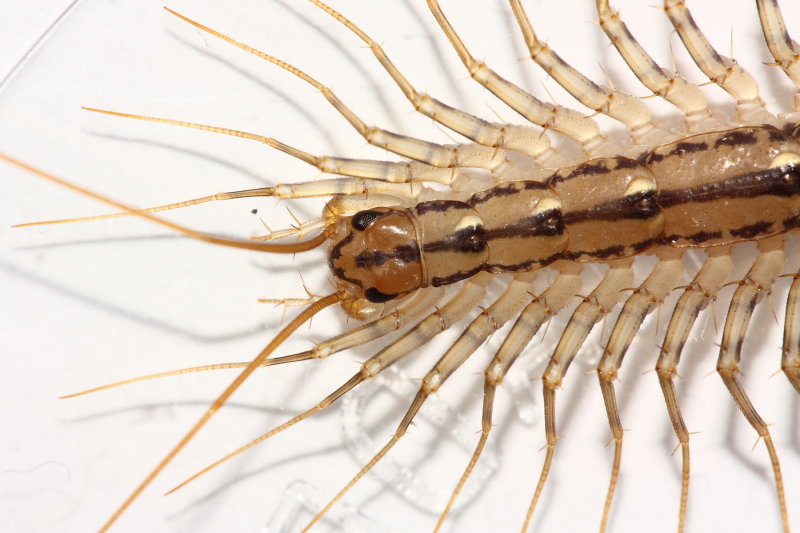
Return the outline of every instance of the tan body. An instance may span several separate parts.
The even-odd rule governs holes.
[[[596,158],[555,172],[541,181],[511,181],[474,194],[465,201],[433,200],[408,208],[399,207],[374,209],[340,220],[330,245],[329,264],[342,289],[357,297],[379,303],[424,287],[449,285],[481,272],[510,273],[534,271],[558,260],[582,262],[603,262],[632,256],[661,247],[680,248],[722,246],[748,240],[757,240],[785,233],[800,225],[800,142],[785,132],[770,126],[734,129],[695,135],[645,151],[635,160],[623,157]]]

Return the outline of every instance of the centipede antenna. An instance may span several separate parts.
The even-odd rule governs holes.
[[[492,472],[480,473],[490,453],[498,389],[507,377],[519,418],[528,423],[536,406],[544,418],[537,422],[545,438],[514,526],[525,532],[542,529],[573,530],[573,519],[583,520],[574,491],[548,479],[560,469],[556,448],[565,450],[556,426],[569,421],[576,410],[556,411],[557,397],[572,362],[585,353],[595,368],[572,370],[598,379],[611,439],[599,450],[610,464],[605,500],[596,497],[600,533],[612,529],[621,501],[623,440],[630,440],[623,424],[627,394],[620,394],[619,373],[639,374],[639,366],[623,368],[623,359],[638,336],[650,348],[637,350],[645,357],[657,357],[655,375],[677,443],[669,458],[674,496],[654,498],[645,490],[624,508],[662,525],[662,512],[671,510],[678,533],[686,533],[700,521],[743,523],[735,512],[714,515],[705,509],[712,499],[733,506],[743,497],[761,507],[751,486],[761,484],[757,478],[743,479],[723,493],[695,484],[679,369],[691,378],[689,370],[678,365],[686,346],[706,337],[702,352],[712,344],[719,351],[715,371],[762,445],[765,472],[771,473],[773,524],[760,513],[745,513],[756,527],[790,533],[792,465],[779,463],[778,452],[785,426],[771,426],[741,372],[745,345],[757,343],[758,354],[779,355],[754,313],[766,304],[777,322],[771,290],[787,288],[780,367],[793,390],[800,394],[800,269],[793,240],[800,235],[800,44],[792,39],[777,0],[754,0],[771,62],[755,62],[763,73],[780,67],[792,86],[784,89],[769,87],[793,102],[786,113],[771,112],[746,64],[722,55],[693,18],[687,0],[661,0],[660,13],[668,19],[683,51],[674,50],[669,36],[662,66],[633,35],[653,28],[635,16],[628,25],[613,5],[621,0],[594,0],[596,18],[571,9],[568,22],[572,27],[588,18],[609,38],[603,41],[580,41],[573,28],[562,29],[579,49],[557,51],[545,42],[547,16],[528,17],[524,0],[506,0],[508,12],[500,23],[527,49],[525,61],[532,60],[545,72],[541,100],[480,59],[469,43],[471,38],[494,50],[504,48],[510,36],[503,32],[503,42],[489,42],[491,27],[496,26],[480,1],[454,26],[439,5],[443,0],[424,0],[438,31],[432,33],[416,11],[407,30],[423,32],[428,41],[420,60],[436,57],[414,76],[396,64],[377,33],[372,37],[355,24],[368,13],[353,14],[353,20],[319,0],[308,0],[317,15],[332,18],[358,47],[363,43],[408,102],[408,112],[431,118],[435,142],[382,128],[361,114],[363,105],[346,104],[334,81],[300,62],[297,66],[167,8],[173,24],[257,61],[310,98],[322,96],[339,123],[353,129],[370,145],[397,155],[384,160],[326,155],[309,145],[283,144],[279,131],[257,133],[171,118],[126,113],[120,102],[109,109],[82,108],[108,116],[162,124],[258,142],[316,169],[316,177],[297,183],[284,175],[241,191],[231,184],[134,208],[0,153],[0,161],[105,204],[94,212],[24,216],[14,228],[139,217],[200,251],[201,245],[186,239],[253,251],[292,254],[327,246],[327,270],[334,287],[326,297],[313,294],[299,273],[307,297],[281,298],[267,292],[260,301],[282,307],[273,312],[275,327],[257,350],[240,360],[240,355],[191,363],[202,366],[158,366],[77,386],[61,398],[74,398],[138,383],[192,374],[175,380],[177,384],[202,378],[200,373],[236,369],[172,441],[120,496],[118,507],[87,506],[88,512],[104,514],[96,519],[102,533],[123,524],[131,526],[138,512],[145,521],[170,520],[158,503],[151,511],[144,502],[205,435],[199,434],[223,406],[230,410],[234,395],[262,367],[328,358],[373,342],[374,351],[366,358],[356,357],[356,369],[320,390],[312,383],[314,398],[169,482],[169,495],[231,460],[241,461],[266,439],[276,449],[337,402],[355,397],[347,438],[359,448],[368,434],[356,388],[411,357],[439,357],[406,399],[400,384],[388,392],[404,397],[400,417],[353,469],[341,474],[334,490],[293,527],[304,531],[335,522],[349,532],[355,528],[350,512],[336,513],[371,474],[398,490],[398,497],[429,510],[439,498],[429,488],[422,462],[398,463],[402,476],[384,475],[381,465],[402,447],[396,444],[425,413],[422,407],[458,371],[484,381],[479,431],[467,431],[469,448],[433,511],[440,511],[433,533],[442,533],[468,495],[476,495]],[[85,276],[103,277],[89,280],[90,295],[119,288],[118,276],[107,277],[101,266],[81,270],[75,278],[68,267],[83,258],[66,242],[67,264],[47,246],[20,247],[21,280],[48,297],[47,304],[64,305],[64,298],[82,297]],[[36,103],[67,101],[38,89],[40,86],[68,95],[96,91],[94,76],[79,77],[92,85],[90,91],[50,84],[38,72],[52,73],[50,68],[35,68],[22,89],[31,96],[18,111],[25,123],[5,139],[28,150],[49,146],[64,148],[81,140],[39,132],[42,122],[69,124],[71,117],[54,114],[56,105],[37,120]],[[449,92],[461,104],[452,106],[421,90],[432,67],[449,81],[453,76],[442,43],[463,66],[466,81],[480,85],[525,120],[510,123],[488,103],[488,113],[479,106],[479,97],[463,95],[455,84]],[[247,222],[256,224],[256,231],[230,235],[220,228],[187,227],[171,211],[210,202],[248,198]],[[567,63],[569,53],[589,61],[592,50],[621,59],[642,85],[633,95],[616,88],[603,60],[595,81]],[[311,45],[311,56],[348,81],[357,81],[350,67],[320,56],[332,45],[312,40],[317,27],[268,30],[273,37],[287,30],[291,41]],[[328,315],[313,318],[326,307],[339,307],[345,316],[331,335],[291,353],[285,346],[307,330],[313,334]],[[9,328],[33,357],[53,353],[27,326]],[[316,198],[325,208],[313,218],[295,216],[287,200]],[[675,56],[686,52],[704,75],[705,83],[694,83],[681,75]],[[717,96],[705,95],[704,86],[715,85],[727,94],[736,114],[725,112]],[[481,374],[464,367],[479,351],[493,357]],[[109,305],[86,310],[90,326],[104,323]],[[468,404],[476,414],[473,394],[462,394],[462,402],[447,407],[447,420]],[[456,529],[481,529],[480,519],[471,508]],[[556,104],[549,78],[571,95],[573,103]],[[432,342],[439,334],[461,333],[446,351]],[[312,264],[274,269],[270,273],[297,278],[299,270],[309,270]],[[661,115],[662,99],[681,112],[673,117],[655,118],[650,102]],[[66,67],[72,72],[84,71],[43,55],[39,67]],[[459,428],[443,427],[443,412],[433,412],[439,430],[449,429],[452,437],[462,441]],[[289,223],[273,232],[270,221],[276,207]],[[532,353],[528,361],[519,359],[526,348],[549,351],[549,362]],[[642,327],[646,318],[661,342],[647,340]],[[119,479],[96,462],[107,487]],[[734,34],[717,39],[720,50],[729,39],[729,55],[734,55]],[[35,514],[44,516],[48,502],[30,501]],[[490,527],[506,529],[506,519],[495,512]],[[592,331],[603,345],[601,352],[586,343]],[[390,103],[379,97],[380,115],[393,114]],[[136,63],[117,59],[113,65],[133,72]],[[724,304],[728,312],[717,322],[717,304]],[[746,259],[747,246],[757,246],[757,257]],[[666,307],[667,296],[678,289],[671,310]],[[40,330],[50,331],[46,320],[31,323]],[[502,341],[493,355],[486,340]],[[42,307],[35,298],[24,299],[29,308]],[[565,325],[553,319],[563,312],[570,316]],[[396,15],[380,9],[374,15],[385,19]],[[111,354],[117,351],[119,339],[111,335]],[[386,85],[368,79],[374,93]],[[196,527],[217,529],[211,522],[201,520]],[[462,39],[455,26],[470,24]],[[533,399],[531,391],[541,384],[542,396]],[[269,277],[270,290],[281,283],[275,276]],[[11,195],[10,209],[25,193]],[[160,260],[162,249],[144,256]],[[48,440],[28,431],[37,444]],[[519,78],[515,63],[504,66]],[[160,160],[145,161],[149,168],[160,166]],[[524,364],[515,377],[508,369]],[[621,132],[608,117],[626,126]]]
[[[194,230],[166,220],[144,211],[135,208],[84,188],[54,175],[45,172],[4,154],[0,153],[0,159],[49,181],[50,181],[81,194],[151,221],[194,239],[218,245],[264,252],[293,254],[310,250],[324,243],[328,237],[328,231],[324,230],[314,238],[308,240],[290,244],[274,244],[257,241],[233,239]]]
[[[238,191],[218,193],[211,195],[173,203],[146,208],[141,208],[137,210],[138,212],[149,213],[159,212],[181,208],[214,201],[254,197],[264,197],[275,196],[274,188],[270,187]],[[134,216],[138,213],[131,211],[126,211],[117,213],[71,218],[30,222],[12,225],[12,228],[28,227],[32,226],[94,221],[110,219],[129,216]]]
[[[59,397],[59,399],[69,399],[105,390],[139,382],[192,373],[229,369],[244,368],[250,363],[247,362],[232,362],[228,363],[221,363],[191,367],[156,373],[123,380],[91,388]],[[287,363],[303,361],[315,358],[311,351],[266,360],[259,366],[264,367]]]
[[[106,532],[150,484],[206,424],[227,401],[232,395],[267,358],[276,349],[287,339],[303,324],[325,308],[340,302],[345,296],[340,293],[334,293],[322,298],[305,309],[274,337],[272,341],[264,348],[215,400],[193,426],[175,446],[146,477],[103,525],[100,529],[100,533]]]

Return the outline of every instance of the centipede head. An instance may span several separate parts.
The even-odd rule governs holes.
[[[417,236],[413,222],[405,210],[391,207],[376,207],[360,211],[351,216],[340,217],[329,240],[328,262],[339,291],[344,291],[350,298],[341,304],[350,317],[365,319],[383,311],[387,304],[392,305],[398,300],[423,286],[424,278]]]

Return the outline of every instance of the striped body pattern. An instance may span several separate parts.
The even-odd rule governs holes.
[[[556,44],[545,44],[544,5],[513,0],[490,9],[505,16],[524,66],[559,91],[558,98],[522,83],[473,51],[473,35],[461,27],[466,6],[444,0],[403,8],[426,21],[441,68],[480,95],[477,110],[469,98],[441,99],[395,58],[377,23],[362,29],[359,8],[311,0],[304,18],[337,34],[336,48],[364,47],[358,65],[377,58],[375,71],[418,115],[442,128],[430,137],[372,121],[335,81],[269,48],[272,38],[253,42],[225,22],[199,18],[189,2],[164,15],[188,34],[170,37],[188,52],[245,78],[264,67],[310,91],[295,106],[294,95],[268,88],[322,131],[319,112],[348,124],[364,144],[354,153],[325,154],[302,136],[309,123],[297,127],[297,137],[283,137],[279,120],[257,134],[221,114],[207,118],[165,105],[151,112],[114,97],[81,98],[89,111],[100,150],[126,127],[142,128],[121,144],[179,153],[174,136],[206,136],[232,143],[214,154],[194,153],[207,168],[242,174],[235,161],[242,144],[281,154],[312,175],[296,181],[269,171],[238,190],[215,178],[163,205],[164,191],[141,200],[137,183],[116,203],[100,182],[78,192],[116,207],[117,213],[94,216],[89,198],[46,230],[104,240],[103,220],[137,215],[199,241],[222,245],[214,276],[237,280],[221,261],[241,260],[241,249],[290,255],[268,261],[292,270],[286,282],[267,282],[264,300],[286,306],[286,322],[264,349],[264,338],[215,329],[209,335],[156,320],[156,330],[197,340],[240,337],[236,353],[222,363],[215,348],[204,358],[168,359],[161,347],[129,347],[151,365],[109,377],[107,368],[72,372],[70,383],[111,384],[77,393],[92,418],[91,400],[131,390],[201,379],[184,402],[213,399],[164,441],[179,442],[169,454],[149,449],[105,500],[92,500],[93,512],[69,512],[82,526],[124,531],[153,527],[151,487],[173,463],[197,473],[179,486],[189,507],[204,505],[206,473],[235,486],[252,473],[224,471],[251,454],[274,460],[283,434],[302,434],[321,417],[326,436],[336,432],[328,414],[342,404],[344,438],[358,462],[341,463],[319,487],[313,473],[329,467],[323,459],[303,481],[286,484],[292,464],[264,474],[284,485],[265,498],[254,483],[223,512],[181,510],[163,522],[163,530],[217,530],[248,506],[274,508],[268,531],[406,531],[393,515],[371,512],[369,500],[385,486],[393,488],[394,508],[423,508],[413,530],[626,530],[705,531],[724,522],[726,530],[797,530],[800,496],[796,414],[800,389],[800,272],[793,244],[800,221],[800,46],[791,39],[792,19],[772,0],[753,0],[747,28],[771,68],[776,102],[765,103],[763,84],[710,35],[689,1],[671,0],[646,15],[674,33],[670,65],[649,52],[644,22],[629,23],[626,4],[597,0],[591,16],[600,26],[572,29],[602,36],[610,80],[588,76]],[[756,473],[740,486],[726,470],[707,470],[703,439],[712,439],[694,413],[730,418],[720,445],[732,468],[743,462]],[[23,135],[0,144],[5,162],[74,189],[81,175],[27,159],[13,147],[32,142]],[[252,209],[253,239],[221,236],[242,231],[216,212],[262,198],[287,202],[292,210],[282,223],[271,204]],[[3,106],[11,107],[57,58],[54,48],[0,86]],[[232,407],[244,431],[215,444],[204,436]],[[300,299],[275,288],[296,285],[305,268],[323,273]],[[764,390],[745,373],[755,355],[774,376]],[[76,36],[92,20],[79,4],[61,30]],[[143,314],[92,297],[89,304],[144,323]],[[261,375],[275,375],[274,390],[237,399]],[[268,421],[252,421],[247,405],[280,404]],[[781,420],[768,411],[770,392],[795,411]],[[369,411],[387,391],[400,397],[385,414]],[[252,65],[196,48],[211,41]],[[518,425],[512,436],[524,457],[507,460],[508,427]],[[717,388],[712,406],[693,399],[697,388]],[[637,468],[658,488],[652,495],[638,487]],[[784,336],[761,350],[767,330],[777,330],[774,315]],[[136,444],[126,442],[103,452],[137,455]],[[28,205],[14,224],[36,220],[39,211]],[[164,297],[184,278],[182,271],[155,294]],[[37,468],[50,472],[42,459],[24,481],[38,488]],[[727,437],[757,444],[744,460],[741,443],[725,443]],[[639,448],[648,433],[660,432],[645,455]],[[425,462],[438,464],[433,481],[421,474]],[[77,293],[64,280],[59,291],[74,301]],[[660,473],[645,464],[656,454],[663,460]],[[637,407],[644,381],[652,402]],[[452,398],[445,391],[458,381],[468,383]],[[121,172],[137,172],[135,160],[121,164]],[[123,343],[107,324],[108,343]],[[339,306],[349,320],[328,319]],[[194,82],[210,74],[179,73]],[[58,347],[31,345],[53,356]],[[47,524],[46,512],[27,523]],[[318,314],[308,332],[298,328]],[[335,363],[347,349],[357,355]],[[268,83],[248,78],[258,91]],[[402,449],[417,438],[415,453]],[[187,173],[179,164],[167,174]]]

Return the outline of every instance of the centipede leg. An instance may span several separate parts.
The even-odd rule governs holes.
[[[478,461],[484,449],[492,427],[493,406],[496,390],[513,363],[542,325],[548,321],[574,297],[581,287],[580,266],[575,263],[566,263],[560,269],[560,274],[546,290],[532,301],[521,313],[498,351],[484,372],[485,379],[481,431],[479,440],[467,466],[452,493],[446,507],[440,516],[434,531],[438,532],[443,525],[455,501]]]
[[[422,380],[421,387],[390,440],[328,503],[303,530],[308,530],[370,470],[385,456],[406,433],[414,418],[430,395],[437,391],[441,386],[491,334],[520,312],[531,298],[529,292],[536,273],[531,272],[517,275],[503,293],[492,305],[475,318]]]
[[[166,124],[237,137],[259,142],[315,167],[324,173],[337,174],[357,178],[373,179],[394,183],[403,183],[428,181],[446,184],[451,184],[458,175],[458,169],[444,166],[435,166],[422,161],[404,161],[400,162],[337,157],[312,154],[274,138],[254,133],[192,122],[92,108],[83,108],[88,111],[124,118]]]
[[[656,370],[669,415],[682,452],[682,477],[679,509],[678,532],[684,531],[688,494],[690,470],[689,434],[682,416],[673,380],[677,374],[677,367],[684,345],[700,311],[706,307],[716,296],[718,290],[727,279],[734,267],[729,247],[714,247],[707,250],[709,257],[691,282],[678,299],[667,328],[663,345],[656,366]]]
[[[612,10],[608,0],[597,0],[596,4],[600,25],[631,70],[644,85],[655,94],[670,102],[685,114],[687,131],[700,131],[709,126],[713,119],[708,107],[707,99],[698,87],[681,76],[662,68],[644,49],[636,40],[620,17],[618,12]]]
[[[800,392],[800,270],[793,275],[793,281],[789,293],[787,301],[784,331],[784,338],[782,350],[782,369],[787,378],[799,394]]]
[[[542,102],[523,89],[503,78],[486,65],[473,57],[444,14],[437,0],[428,0],[428,5],[433,15],[469,72],[471,77],[530,122],[563,134],[577,141],[589,152],[599,147],[603,141],[597,122],[565,107]]]
[[[546,454],[540,475],[522,527],[523,532],[527,531],[548,476],[551,467],[557,441],[555,413],[555,392],[560,386],[567,370],[594,325],[619,301],[621,292],[632,283],[631,259],[627,258],[614,261],[608,271],[589,296],[585,297],[573,313],[564,331],[543,375],[543,384],[545,423],[547,445]]]
[[[510,0],[511,6],[528,48],[532,59],[574,97],[587,107],[621,122],[630,128],[633,140],[638,143],[643,142],[647,135],[654,132],[655,127],[652,120],[652,113],[644,102],[627,94],[598,85],[564,61],[561,57],[538,39],[526,14],[519,0]]]
[[[792,39],[787,31],[779,5],[777,0],[756,0],[762,29],[766,42],[777,65],[781,67],[796,87],[793,105],[794,112],[800,110],[800,46]]]
[[[683,274],[682,252],[671,249],[660,261],[642,284],[636,288],[626,302],[616,321],[603,356],[597,368],[599,380],[614,443],[614,461],[600,528],[601,533],[605,531],[620,470],[623,434],[613,383],[616,378],[624,356],[647,314],[657,307],[671,291]]]
[[[781,236],[759,242],[760,254],[745,278],[737,288],[732,298],[725,324],[718,363],[717,370],[736,403],[749,423],[764,441],[770,457],[782,520],[785,533],[789,533],[789,524],[782,475],[776,451],[767,425],[756,411],[738,379],[742,343],[755,305],[769,290],[783,267],[785,259],[783,248],[785,244],[785,238]]]
[[[442,307],[427,315],[417,324],[405,333],[362,363],[361,369],[342,385],[316,405],[311,408],[256,438],[199,471],[170,491],[175,491],[220,465],[262,442],[325,409],[360,384],[374,377],[387,368],[399,361],[465,316],[476,307],[485,296],[486,286],[492,277],[484,272],[472,278]]]
[[[419,93],[392,62],[379,44],[344,16],[318,0],[309,0],[315,5],[344,25],[363,40],[417,111],[479,144],[496,148],[505,148],[517,150],[536,158],[549,155],[551,148],[549,137],[530,127],[510,124],[501,124],[491,123],[447,105],[429,95]]]
[[[738,119],[751,121],[762,120],[769,120],[772,116],[766,109],[759,93],[759,88],[756,79],[740,65],[730,58],[721,55],[716,51],[695,22],[684,0],[664,0],[664,10],[693,60],[709,79],[731,95],[736,100]]]
[[[345,104],[339,98],[331,89],[299,69],[277,58],[253,48],[230,37],[166,8],[172,14],[197,28],[246,51],[281,68],[319,90],[323,96],[351,125],[366,141],[372,145],[418,161],[442,168],[451,168],[459,166],[481,168],[493,170],[504,165],[506,160],[502,152],[497,149],[473,143],[454,145],[442,145],[391,132],[385,129],[369,126]]]

